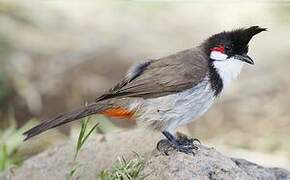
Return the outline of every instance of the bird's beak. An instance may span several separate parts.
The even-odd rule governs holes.
[[[242,61],[252,65],[254,65],[254,61],[246,54],[242,54],[244,55],[235,55],[235,58]]]

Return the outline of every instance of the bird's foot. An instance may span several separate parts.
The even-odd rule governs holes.
[[[194,155],[195,153],[194,151],[198,150],[197,142],[199,145],[200,143],[200,141],[198,139],[194,138],[189,138],[185,135],[181,133],[177,133],[177,136],[175,137],[170,133],[166,131],[161,132],[163,133],[163,134],[166,138],[159,141],[157,145],[157,149],[161,152],[162,152],[166,155],[170,155],[168,153],[171,151],[175,150],[176,151]]]

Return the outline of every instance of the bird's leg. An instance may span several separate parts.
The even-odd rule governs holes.
[[[166,138],[167,139],[163,139],[158,142],[157,147],[158,150],[163,152],[167,155],[170,150],[176,150],[180,152],[183,152],[187,154],[194,154],[194,152],[193,151],[198,149],[195,142],[201,143],[200,142],[198,139],[194,138],[195,139],[189,138],[185,135],[180,133],[177,133],[177,137],[176,137],[167,131],[163,131],[162,133]]]

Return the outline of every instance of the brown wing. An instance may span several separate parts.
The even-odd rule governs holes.
[[[131,75],[127,77],[108,92],[97,99],[99,101],[116,97],[134,97],[151,98],[163,96],[182,91],[188,89],[192,87],[198,83],[205,77],[207,70],[208,66],[207,61],[204,54],[200,51],[194,49],[190,49],[175,54],[173,55],[156,60],[147,61],[134,67]]]

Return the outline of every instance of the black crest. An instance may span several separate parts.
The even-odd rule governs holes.
[[[210,37],[204,42],[203,47],[205,48],[205,52],[208,54],[210,53],[210,49],[218,46],[221,44],[228,46],[232,49],[231,53],[228,55],[232,55],[236,53],[238,54],[247,51],[248,44],[251,39],[257,34],[268,29],[257,26],[252,26],[248,28],[242,28],[230,31],[225,31],[214,35]]]
[[[262,28],[258,26],[254,26],[247,28],[243,28],[235,30],[229,32],[225,32],[226,36],[228,36],[231,41],[233,42],[235,50],[237,51],[241,50],[246,47],[248,46],[248,44],[253,37],[257,34],[263,31],[264,31],[268,30],[266,28]]]
[[[264,31],[268,30],[266,28],[262,28],[258,26],[254,26],[250,27],[246,29],[237,30],[238,34],[237,32],[237,36],[240,36],[239,39],[240,37],[240,40],[244,41],[245,45],[246,43],[247,45],[252,38],[254,36],[259,33],[263,31]],[[235,31],[232,32],[235,33]],[[238,32],[241,31],[240,33]]]

